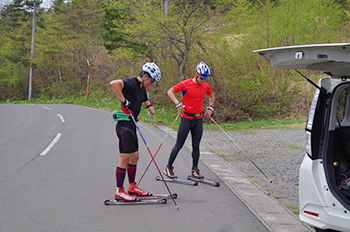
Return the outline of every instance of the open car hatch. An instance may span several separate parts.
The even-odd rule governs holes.
[[[270,63],[273,68],[278,69],[300,69],[324,72],[325,73],[335,78],[350,77],[350,43],[336,43],[334,44],[320,44],[280,47],[257,50],[253,51],[260,55]]]

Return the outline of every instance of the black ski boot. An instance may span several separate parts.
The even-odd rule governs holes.
[[[167,176],[169,178],[173,179],[177,178],[177,175],[176,177],[173,171],[174,167],[168,168],[170,167],[166,167],[164,171],[163,170],[163,174]]]
[[[196,168],[192,168],[191,176],[198,179],[204,179],[204,176],[200,174],[200,169],[199,171],[198,167],[194,167]]]

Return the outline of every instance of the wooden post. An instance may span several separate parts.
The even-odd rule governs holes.
[[[87,60],[88,66],[89,66],[89,70],[87,82],[86,97],[87,100],[89,93],[90,78],[91,74],[92,63],[92,59],[88,60],[90,61]]]

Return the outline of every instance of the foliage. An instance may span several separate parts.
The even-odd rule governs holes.
[[[29,62],[34,63],[33,98],[56,102],[61,99],[67,103],[74,103],[77,99],[99,107],[106,105],[118,106],[118,101],[112,93],[108,83],[115,78],[127,78],[138,75],[145,60],[156,62],[162,71],[162,81],[150,87],[150,98],[160,115],[152,118],[155,122],[165,120],[167,114],[172,114],[176,112],[173,105],[166,96],[166,90],[186,77],[193,78],[195,65],[202,59],[210,66],[212,75],[208,80],[216,95],[215,116],[218,121],[239,122],[260,119],[276,118],[280,119],[293,118],[305,118],[314,89],[294,72],[273,70],[269,64],[251,51],[262,48],[303,44],[344,42],[348,40],[349,28],[349,1],[345,0],[196,0],[171,0],[166,11],[164,1],[110,0],[54,0],[51,8],[45,9],[38,7],[34,51],[34,58],[30,59],[31,34],[33,1],[14,0],[11,4],[3,6],[0,12],[0,101],[24,100],[28,95]],[[92,74],[89,97],[85,100],[89,58],[93,61]],[[321,74],[306,73],[312,80],[317,81]]]
[[[30,44],[31,33],[30,29],[31,17],[30,11],[33,7],[33,2],[18,0],[14,0],[13,2],[6,6],[1,10],[0,25],[0,29],[3,33],[0,33],[0,98],[3,99],[8,98],[12,95],[16,95],[21,98],[26,96],[25,88],[27,85],[25,77],[25,73],[29,73],[28,66],[29,62]],[[40,11],[38,15],[40,16]]]
[[[36,95],[44,93],[49,96],[58,96],[62,94],[73,93],[77,91],[79,92],[85,89],[87,77],[88,68],[87,60],[92,59],[97,69],[100,63],[95,61],[104,52],[99,37],[99,27],[97,26],[100,21],[100,14],[96,14],[95,10],[100,8],[101,1],[97,0],[76,0],[66,3],[63,1],[55,1],[52,10],[52,14],[47,14],[44,16],[47,23],[43,24],[37,31],[36,35],[36,54],[41,54],[32,59],[39,71],[36,75],[35,90]],[[88,17],[74,17],[77,15],[85,15]],[[96,78],[95,83],[100,81]]]
[[[303,86],[308,85],[296,74],[289,71],[279,71],[271,69],[268,63],[252,52],[252,50],[261,48],[294,45],[300,44],[342,42],[341,38],[346,39],[347,29],[343,27],[344,19],[344,12],[336,3],[320,0],[306,1],[297,0],[289,1],[281,0],[277,2],[269,1],[257,1],[252,10],[256,14],[249,14],[246,18],[251,22],[251,26],[235,28],[235,33],[217,34],[222,40],[214,45],[214,52],[218,54],[213,61],[215,70],[215,81],[216,89],[220,89],[219,102],[224,104],[219,111],[224,120],[235,120],[240,121],[250,118],[271,118],[306,117],[310,96],[314,89]]]
[[[131,55],[133,60],[140,57],[150,57],[153,61],[156,57],[160,59],[167,57],[174,59],[179,68],[179,74],[182,80],[186,78],[186,71],[185,67],[188,60],[190,51],[196,46],[203,50],[202,38],[212,30],[225,22],[225,17],[220,17],[234,14],[237,10],[234,3],[237,2],[232,0],[218,1],[197,0],[193,1],[170,1],[167,9],[161,6],[159,1],[114,0],[110,3],[106,3],[104,7],[105,13],[103,20],[105,45],[107,49],[112,50],[118,49],[118,53],[126,54],[131,51]],[[245,0],[241,0],[238,2],[246,2]]]
[[[144,42],[135,36],[134,32],[130,26],[133,26],[136,21],[137,23],[136,15],[134,14],[132,4],[126,4],[121,1],[115,0],[104,4],[103,8],[106,13],[102,19],[102,25],[105,29],[102,33],[102,37],[104,40],[104,46],[110,51],[118,49],[123,52],[130,55],[135,62],[139,58],[144,56],[150,52],[147,46]]]
[[[340,5],[332,1],[324,0],[311,0],[307,1],[301,0],[280,0],[276,3],[269,1],[263,4],[261,2],[256,8],[261,11],[262,14],[257,14],[255,31],[259,35],[258,37],[254,36],[255,44],[262,44],[263,47],[273,47],[290,45],[320,43],[327,43],[336,41],[340,42],[344,40],[347,33],[346,27],[343,27],[344,13]]]

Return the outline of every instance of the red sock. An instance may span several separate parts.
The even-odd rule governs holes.
[[[116,185],[118,188],[122,188],[123,186],[124,181],[126,173],[126,169],[118,167],[116,169]]]
[[[127,168],[129,183],[133,183],[135,182],[136,170],[137,165],[136,164],[134,165],[128,164]]]

